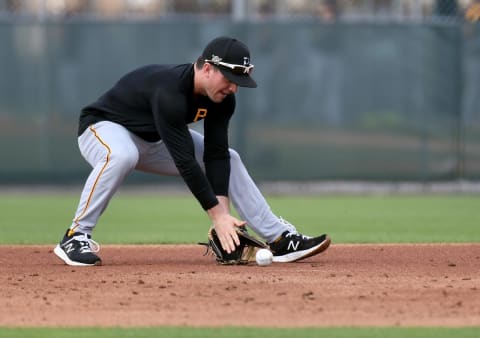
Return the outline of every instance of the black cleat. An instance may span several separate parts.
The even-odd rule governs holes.
[[[75,266],[88,266],[101,265],[101,260],[95,253],[99,251],[100,247],[94,240],[92,240],[90,235],[78,232],[74,233],[69,229],[60,243],[54,248],[54,253],[68,265]]]
[[[268,244],[273,254],[273,262],[292,262],[307,258],[325,251],[329,246],[331,241],[329,237],[325,234],[315,237],[308,237],[296,232],[289,231],[285,231],[280,237],[273,242]]]

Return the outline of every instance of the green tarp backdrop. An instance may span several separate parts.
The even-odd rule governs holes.
[[[140,65],[152,63],[185,63],[194,61],[208,41],[218,35],[234,35],[249,45],[255,66],[254,77],[260,85],[257,89],[239,89],[237,109],[231,124],[231,145],[239,151],[253,176],[259,180],[309,180],[332,179],[389,180],[439,180],[480,178],[480,35],[478,26],[392,23],[351,23],[323,24],[313,21],[234,23],[227,21],[188,21],[184,19],[158,22],[69,21],[65,22],[0,22],[0,183],[50,183],[83,182],[90,169],[77,150],[76,133],[79,110],[110,87],[124,73]],[[131,181],[159,180],[154,177],[137,175]]]

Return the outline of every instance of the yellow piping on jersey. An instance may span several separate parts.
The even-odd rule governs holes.
[[[93,133],[95,137],[107,150],[106,162],[105,163],[101,169],[95,180],[95,182],[92,188],[88,197],[87,202],[82,212],[74,221],[75,223],[79,221],[85,214],[90,204],[93,194],[95,191],[98,182],[103,173],[108,165],[110,161],[111,150],[109,146],[103,141],[97,133],[94,127],[90,126],[89,128],[92,133]]]

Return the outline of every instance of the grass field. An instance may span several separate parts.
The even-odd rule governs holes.
[[[329,233],[335,243],[480,242],[480,214],[478,210],[480,198],[474,195],[453,196],[381,196],[308,197],[292,196],[288,197],[268,196],[268,200],[273,210],[293,223],[303,232],[308,234]],[[147,194],[120,193],[113,200],[95,231],[95,239],[101,243],[195,243],[204,239],[209,224],[208,219],[196,201],[191,196],[158,196]],[[480,328],[314,328],[292,329],[224,328],[195,328],[160,327],[156,328],[107,329],[83,328],[77,330],[57,328],[0,328],[0,337],[70,337],[213,337],[346,337],[473,337],[480,337]],[[17,193],[0,195],[0,244],[54,244],[60,239],[74,213],[78,197],[74,194],[24,194]]]
[[[478,210],[480,198],[476,196],[411,196],[367,197],[361,196],[339,197],[271,197],[267,198],[274,212],[295,224],[300,231],[308,234],[329,233],[335,243],[366,243],[471,242],[480,242],[480,214]],[[150,194],[136,195],[129,193],[116,196],[102,217],[94,233],[95,239],[101,243],[122,243],[126,244],[159,243],[194,243],[204,239],[209,223],[208,218],[194,199],[189,196],[157,196]],[[78,199],[75,194],[13,195],[0,195],[0,227],[1,233],[0,244],[52,244],[58,241],[70,223],[74,213]]]
[[[301,338],[403,338],[409,337],[422,338],[478,338],[479,328],[453,328],[449,329],[437,328],[321,328],[285,329],[243,328],[234,327],[230,328],[181,328],[167,327],[167,328],[107,329],[90,328],[74,329],[29,328],[25,329],[0,329],[0,338],[154,338],[171,338],[175,337],[190,338],[290,338],[296,337]]]

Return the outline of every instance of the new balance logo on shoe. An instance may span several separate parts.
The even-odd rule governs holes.
[[[74,250],[75,250],[74,245],[73,247],[73,243],[68,243],[68,244],[64,246],[64,251],[68,254]]]
[[[298,241],[294,242],[292,239],[291,242],[290,240],[287,248],[287,251],[297,251],[300,243],[300,241]]]

